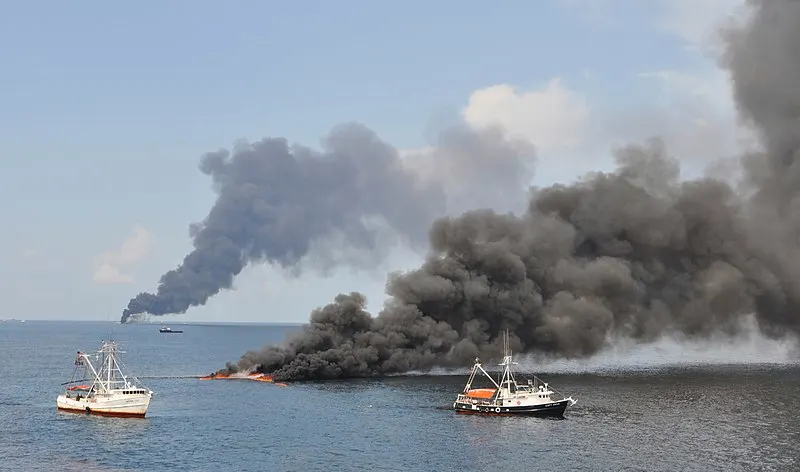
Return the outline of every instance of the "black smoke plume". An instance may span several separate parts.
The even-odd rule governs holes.
[[[726,29],[727,49],[723,60],[730,71],[740,112],[759,134],[763,149],[742,159],[748,193],[738,193],[726,183],[710,178],[680,182],[678,165],[658,139],[616,150],[617,171],[591,175],[571,185],[556,185],[533,192],[528,211],[519,216],[478,209],[457,217],[436,219],[429,233],[431,251],[421,269],[391,276],[386,288],[390,298],[376,318],[366,312],[364,296],[356,293],[338,295],[333,303],[312,312],[310,322],[284,344],[246,353],[236,364],[229,364],[223,371],[258,370],[283,380],[373,376],[467,364],[476,356],[495,355],[499,347],[498,333],[505,328],[512,330],[512,348],[517,352],[545,352],[568,357],[592,355],[602,348],[611,334],[647,341],[671,332],[702,337],[717,331],[735,332],[743,316],[754,315],[762,331],[771,338],[798,333],[800,325],[800,198],[800,2],[793,0],[752,1],[753,16],[746,24]]]
[[[497,129],[473,130],[467,127],[451,127],[441,134],[431,158],[458,177],[457,183],[446,174],[428,178],[402,160],[397,150],[380,140],[375,133],[359,124],[345,124],[335,128],[325,140],[322,153],[300,146],[290,146],[284,138],[268,138],[251,145],[241,144],[231,153],[224,150],[207,154],[201,159],[200,170],[212,178],[218,197],[204,222],[191,226],[194,248],[177,268],[164,274],[155,294],[141,293],[130,301],[121,318],[123,324],[133,315],[144,313],[156,315],[183,313],[190,307],[202,305],[221,290],[231,288],[235,277],[250,263],[268,262],[299,272],[301,260],[317,247],[315,262],[322,271],[342,262],[324,251],[326,243],[345,241],[347,245],[373,257],[366,264],[373,264],[384,255],[386,227],[415,247],[424,246],[427,230],[434,219],[446,212],[446,192],[459,194],[452,184],[475,186],[476,182],[491,182],[495,187],[516,186],[528,175],[527,164],[534,152],[529,144],[508,139]],[[457,169],[463,159],[471,164],[469,172]],[[415,165],[437,170],[422,158]]]

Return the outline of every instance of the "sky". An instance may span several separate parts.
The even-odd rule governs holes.
[[[191,248],[189,225],[203,219],[216,198],[209,178],[197,169],[202,154],[276,135],[314,148],[337,123],[362,122],[405,156],[428,149],[432,131],[456,120],[475,127],[496,124],[537,147],[534,185],[571,181],[587,172],[613,169],[612,148],[658,135],[681,162],[684,177],[696,176],[743,149],[752,138],[738,125],[727,76],[717,63],[716,26],[742,11],[743,0],[577,0],[505,1],[492,6],[473,0],[425,2],[310,1],[280,2],[145,1],[132,3],[32,1],[3,3],[0,7],[0,153],[0,281],[3,295],[0,318],[117,320],[132,296],[156,289],[160,276],[177,265]],[[373,313],[381,308],[387,272],[419,266],[423,256],[399,247],[380,266],[368,271],[343,268],[327,276],[308,274],[293,276],[267,265],[247,267],[230,291],[222,291],[206,305],[165,319],[169,321],[304,322],[312,309],[331,301],[336,294],[356,290],[366,294]]]

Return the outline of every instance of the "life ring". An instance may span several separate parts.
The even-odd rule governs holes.
[[[495,409],[495,413],[500,413],[500,407],[496,407]]]
[[[89,414],[91,411],[90,407],[86,406],[85,409],[87,414]]]

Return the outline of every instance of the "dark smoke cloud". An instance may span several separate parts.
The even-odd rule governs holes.
[[[443,132],[441,143],[414,164],[430,169],[431,160],[441,164],[448,173],[423,176],[419,170],[408,166],[395,149],[379,139],[374,132],[359,124],[346,124],[335,128],[325,140],[322,153],[300,146],[290,146],[284,138],[268,138],[251,145],[240,145],[231,153],[224,150],[204,155],[199,169],[212,178],[218,197],[205,220],[191,227],[194,248],[177,268],[162,275],[156,294],[141,293],[130,301],[122,316],[122,322],[139,313],[158,315],[182,313],[192,306],[202,305],[221,290],[230,288],[235,277],[250,263],[268,262],[298,272],[301,260],[317,248],[313,261],[322,272],[341,262],[326,245],[343,241],[350,247],[372,256],[365,264],[373,264],[386,254],[386,226],[394,234],[399,234],[413,247],[424,247],[428,227],[435,218],[445,213],[447,183],[458,182],[473,188],[482,180],[515,185],[520,176],[528,175],[527,164],[534,153],[530,145],[506,139],[501,131],[495,129],[475,130],[464,127],[453,127]],[[479,173],[458,175],[465,158]]]
[[[742,117],[751,123],[759,133],[766,152],[749,156],[746,163],[749,176],[759,193],[759,200],[779,213],[796,213],[797,197],[800,192],[800,155],[800,92],[797,85],[800,80],[800,2],[792,0],[752,1],[748,3],[757,10],[745,28],[732,27],[726,31],[729,47],[723,60],[731,72],[734,88],[734,95]]]
[[[357,293],[337,296],[333,303],[312,312],[310,323],[283,345],[250,352],[224,370],[259,370],[284,380],[371,376],[466,364],[476,357],[498,354],[498,333],[506,327],[513,332],[512,347],[516,352],[547,352],[567,357],[592,355],[604,346],[610,333],[648,342],[671,331],[700,338],[719,331],[735,332],[742,317],[753,314],[765,335],[776,337],[800,332],[800,259],[798,253],[800,170],[800,55],[800,2],[785,0],[752,1],[754,17],[742,27],[727,29],[728,50],[724,59],[731,72],[740,111],[760,134],[764,150],[742,159],[752,194],[740,195],[724,182],[710,178],[681,182],[679,168],[658,139],[616,150],[617,171],[591,175],[571,185],[557,185],[534,192],[527,212],[519,216],[478,209],[459,216],[436,219],[429,232],[431,252],[421,269],[391,276],[387,286],[389,301],[375,318],[365,311],[364,297]]]

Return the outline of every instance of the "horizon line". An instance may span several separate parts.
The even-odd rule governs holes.
[[[210,321],[196,320],[172,321],[170,322],[157,320],[155,321],[145,321],[129,323],[123,323],[126,325],[135,325],[182,324],[216,324],[220,325],[229,324],[251,324],[281,326],[302,326],[308,322],[284,321]],[[121,324],[119,320],[87,319],[61,318],[57,319],[39,318],[29,319],[25,318],[11,318],[0,320],[0,322],[85,322],[102,323]]]

